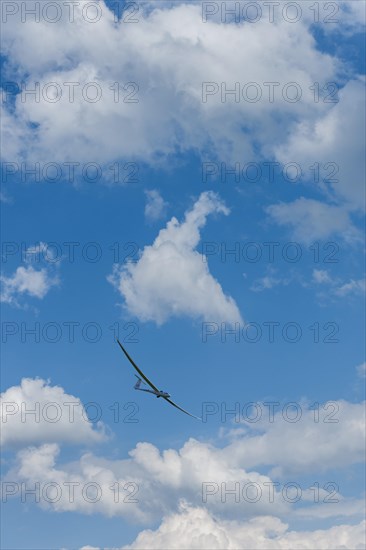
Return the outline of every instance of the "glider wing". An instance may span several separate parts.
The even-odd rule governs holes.
[[[176,408],[188,415],[199,420],[202,420],[202,418],[198,417],[194,415],[193,415],[176,404],[173,401],[166,397],[163,397],[165,400]]]
[[[132,365],[143,379],[144,379],[149,386],[156,391],[159,392],[159,390],[143,373],[140,369],[135,363],[124,348],[118,339],[117,340],[117,341],[120,347]]]

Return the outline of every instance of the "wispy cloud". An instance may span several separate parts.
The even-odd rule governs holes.
[[[291,277],[282,277],[276,276],[277,272],[274,268],[268,268],[267,270],[268,274],[263,277],[259,278],[254,281],[250,287],[250,290],[254,292],[261,292],[265,290],[269,290],[275,287],[280,286],[287,286],[291,281]]]
[[[345,283],[338,287],[334,289],[334,293],[338,296],[344,297],[350,295],[361,295],[365,294],[366,287],[366,283],[365,279],[360,279],[356,280],[352,279],[349,282]]]
[[[154,222],[164,217],[167,209],[168,203],[163,199],[158,190],[146,190],[145,193],[147,201],[145,207],[145,216],[148,221]]]
[[[331,205],[321,201],[302,197],[292,202],[288,203],[283,202],[266,207],[265,211],[274,222],[281,226],[289,227],[295,240],[306,244],[310,244],[319,239],[326,240],[333,235],[338,235],[347,241],[354,243],[361,242],[361,234],[353,225],[351,221],[348,209],[342,206]]]
[[[356,367],[356,371],[358,376],[361,378],[366,378],[366,362],[364,362]]]

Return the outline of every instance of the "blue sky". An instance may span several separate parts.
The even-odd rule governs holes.
[[[35,21],[17,2],[3,12],[2,191],[2,443],[2,544],[4,548],[301,548],[331,548],[342,539],[345,548],[363,548],[364,532],[364,293],[364,119],[363,6],[357,2],[336,2],[338,23],[325,23],[328,7],[319,2],[319,22],[304,2],[298,21],[291,23],[280,9],[272,23],[264,13],[257,23],[246,22],[241,1],[238,22],[224,20],[221,3],[147,2],[132,5],[114,22],[113,4],[100,1],[84,12],[82,3],[74,6],[74,21],[62,3],[56,24],[52,6]],[[199,422],[147,394],[134,391],[134,372],[114,341],[117,330],[129,353],[156,385],[170,392],[174,401],[205,421]],[[222,492],[248,482],[263,491],[257,503]],[[111,484],[136,488],[138,503],[114,502]],[[296,503],[282,497],[285,484],[294,482],[302,492]],[[99,488],[102,498],[91,503],[81,491],[90,483]],[[59,490],[60,498],[51,503],[41,491],[50,483]],[[39,502],[24,492],[37,482],[41,490]],[[29,91],[39,83],[39,101],[20,88],[23,81]],[[276,502],[268,502],[267,483],[275,483]],[[78,483],[74,503],[64,483]],[[21,414],[24,408],[39,410],[39,417]],[[250,101],[255,89],[262,94],[258,102]],[[202,498],[208,482],[214,494]],[[273,101],[269,99],[268,82],[273,83]],[[74,82],[73,101],[66,83]],[[320,502],[315,502],[315,487],[320,487]],[[74,421],[67,403],[74,403]]]

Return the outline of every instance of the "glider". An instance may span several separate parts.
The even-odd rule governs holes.
[[[147,378],[141,370],[132,359],[118,339],[117,340],[119,345],[123,352],[137,372],[138,372],[139,376],[135,375],[138,380],[134,387],[136,390],[143,391],[154,394],[157,398],[161,397],[176,408],[188,415],[199,420],[203,420],[198,417],[191,414],[179,406],[170,399],[170,394],[164,391],[160,390]],[[149,385],[152,389],[141,388],[142,384]]]

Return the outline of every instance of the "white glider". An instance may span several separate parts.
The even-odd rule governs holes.
[[[147,378],[141,370],[135,363],[122,345],[118,339],[117,340],[118,344],[132,365],[136,370],[140,376],[134,375],[139,379],[134,386],[135,390],[143,391],[154,394],[157,398],[161,397],[176,408],[188,415],[199,420],[203,420],[199,417],[193,415],[179,406],[170,399],[170,394],[164,391],[160,390]],[[153,389],[147,389],[141,388],[141,384],[147,384]]]

